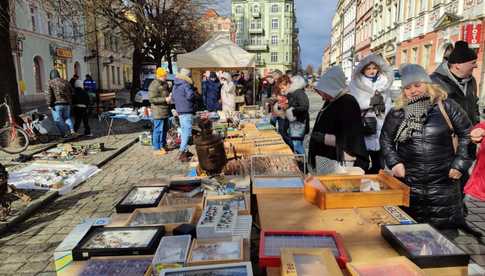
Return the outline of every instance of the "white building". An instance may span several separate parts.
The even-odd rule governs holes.
[[[344,2],[343,13],[343,30],[342,53],[342,68],[348,80],[350,80],[353,68],[354,58],[355,42],[356,16],[357,0],[348,0]]]

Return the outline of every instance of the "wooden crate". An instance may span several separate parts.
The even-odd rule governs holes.
[[[343,276],[342,271],[341,271],[331,250],[327,248],[281,248],[281,276],[294,276],[317,275],[322,275]],[[295,255],[315,256],[315,260],[310,264],[306,264],[307,269],[310,269],[311,265],[313,271],[307,271],[303,275],[297,272],[298,261],[295,259]]]
[[[312,188],[315,184],[305,184],[308,188],[306,199],[311,202],[316,204],[322,209],[346,208],[363,207],[380,207],[389,205],[402,206],[409,206],[410,188],[389,174],[381,170],[378,175],[350,176],[316,176],[315,178],[319,180],[322,186],[323,192],[318,188]],[[360,185],[362,179],[369,179],[379,182],[383,188],[379,191],[363,192],[344,192],[335,191],[334,188],[342,188]],[[315,200],[315,193],[317,193],[317,197]],[[306,181],[311,180],[308,177]]]
[[[405,272],[410,273],[405,275],[410,275],[421,276],[425,276],[424,271],[417,266],[415,264],[405,257],[393,257],[365,262],[355,262],[347,263],[347,269],[352,276],[370,275],[370,273],[378,273],[381,275],[386,275],[386,271],[388,273],[394,272],[397,273],[395,269],[401,269]]]
[[[302,194],[304,191],[304,181],[298,176],[257,176],[252,178],[252,194],[282,194],[286,193],[293,194]],[[301,180],[301,186],[297,184]],[[265,184],[271,182],[275,184]],[[261,182],[261,185],[257,184]]]

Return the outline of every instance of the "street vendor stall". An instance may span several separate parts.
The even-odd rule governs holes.
[[[201,81],[200,77],[202,73],[208,70],[214,71],[225,70],[251,70],[255,74],[255,54],[252,54],[239,47],[231,41],[227,34],[222,33],[218,33],[197,49],[189,53],[177,55],[177,66],[180,68],[187,68],[192,70],[192,78],[197,89],[201,92]],[[253,100],[255,97],[255,78],[253,78]]]

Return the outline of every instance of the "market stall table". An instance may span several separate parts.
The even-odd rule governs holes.
[[[322,210],[306,201],[302,194],[256,194],[260,225],[262,230],[332,230],[342,235],[345,247],[352,261],[360,262],[398,256],[398,253],[381,237],[380,230],[380,226],[369,221],[369,217],[376,214],[383,217],[387,216],[387,212],[382,207],[345,209],[332,209]],[[434,268],[424,269],[427,276],[453,276],[468,275],[468,271],[467,267],[447,267],[445,268]],[[280,268],[267,268],[268,276],[273,276],[280,275]],[[387,217],[388,222],[398,223],[393,217]]]

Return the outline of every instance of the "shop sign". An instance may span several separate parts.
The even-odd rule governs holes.
[[[469,24],[465,24],[464,28],[463,29],[463,36],[464,40],[468,43],[471,48],[479,48],[481,39],[481,29],[482,25],[481,23],[475,24],[471,23]]]
[[[72,58],[72,49],[68,48],[56,48],[56,50],[55,52],[57,57],[62,58]]]

